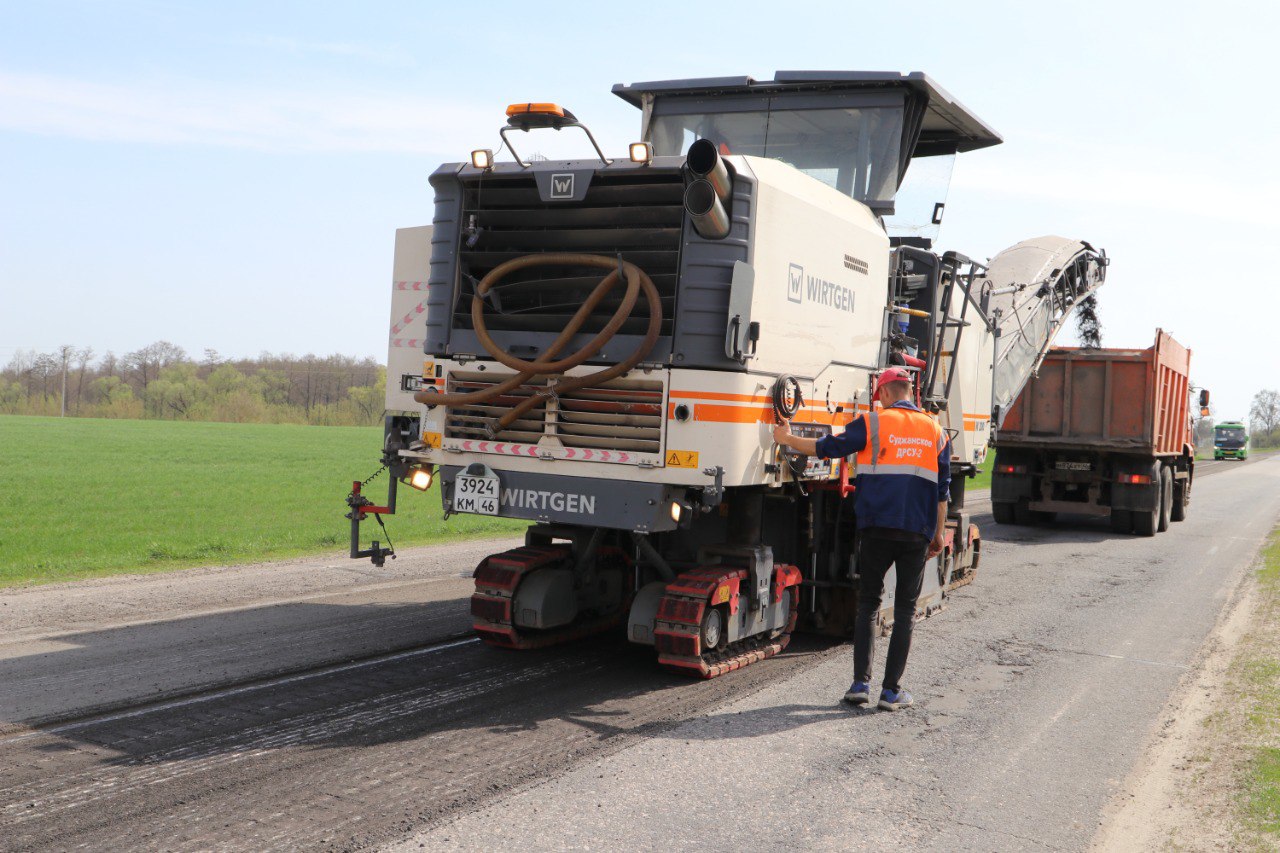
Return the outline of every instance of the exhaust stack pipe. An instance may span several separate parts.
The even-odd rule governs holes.
[[[732,182],[726,166],[713,142],[705,138],[694,141],[687,154],[687,164],[690,172],[697,178],[707,180],[712,186],[721,203],[727,206],[730,201],[732,190]]]
[[[684,206],[697,233],[706,239],[722,239],[728,235],[730,230],[730,219],[711,182],[699,178],[688,185],[684,194]]]
[[[722,239],[729,234],[731,222],[727,209],[730,202],[732,190],[732,178],[714,143],[705,138],[694,141],[688,152],[686,163],[691,178],[684,195],[684,206],[696,231],[703,237],[709,239]]]

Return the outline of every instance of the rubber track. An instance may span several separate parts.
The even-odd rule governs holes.
[[[701,619],[712,597],[724,584],[735,588],[749,577],[746,570],[716,567],[682,573],[669,583],[659,603],[654,631],[655,643],[659,653],[659,664],[674,671],[707,679],[713,678],[776,655],[787,647],[797,619],[799,594],[791,595],[790,615],[785,630],[773,639],[760,635],[742,640],[725,649],[703,652],[701,648]],[[775,566],[774,595],[779,597],[786,588],[798,587],[801,573],[794,566]]]
[[[533,630],[519,628],[514,623],[514,595],[522,579],[535,570],[560,564],[572,557],[569,546],[524,546],[486,557],[474,572],[476,590],[471,599],[472,626],[480,640],[490,646],[513,649],[535,649],[567,642],[601,632],[619,624],[626,608],[608,616],[571,624],[557,629]]]
[[[976,525],[971,524],[969,533],[972,552],[972,561],[970,565],[959,578],[953,578],[946,588],[949,593],[974,581],[979,566],[981,551],[981,538],[979,530]]]

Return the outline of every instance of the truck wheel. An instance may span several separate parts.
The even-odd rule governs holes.
[[[1116,509],[1112,508],[1110,518],[1110,526],[1113,532],[1124,534],[1130,534],[1132,527],[1132,514],[1127,510]]]
[[[1133,532],[1138,535],[1151,537],[1155,535],[1158,528],[1160,512],[1158,509],[1149,511],[1131,511],[1133,522]]]
[[[998,501],[993,501],[992,508],[994,521],[998,524],[1015,524],[1014,504],[1012,502]]]
[[[1171,469],[1167,466],[1162,466],[1160,476],[1160,510],[1158,520],[1158,532],[1167,532],[1170,523],[1173,501],[1173,481]]]
[[[1189,503],[1189,494],[1186,480],[1175,481],[1173,488],[1173,503],[1170,514],[1171,521],[1176,522],[1180,522],[1185,520],[1187,513],[1187,507]]]

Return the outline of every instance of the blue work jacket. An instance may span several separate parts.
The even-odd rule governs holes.
[[[860,464],[856,477],[855,510],[857,528],[886,528],[911,532],[932,540],[936,529],[938,504],[949,499],[951,443],[947,437],[937,457],[937,484],[921,477],[895,473],[873,473]],[[817,455],[823,458],[840,458],[854,455],[866,448],[868,440],[867,418],[865,414],[856,417],[841,434],[825,436],[817,442]],[[900,401],[891,407],[922,411],[910,401]],[[881,442],[892,443],[892,436],[881,434]]]

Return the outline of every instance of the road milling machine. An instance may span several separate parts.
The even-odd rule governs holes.
[[[533,649],[621,626],[630,642],[655,646],[660,665],[710,678],[781,652],[795,628],[850,635],[856,606],[855,460],[822,460],[786,453],[771,440],[777,418],[790,418],[798,435],[823,436],[872,408],[872,384],[883,367],[900,364],[914,375],[916,400],[951,436],[953,480],[945,549],[929,570],[917,614],[933,614],[977,569],[981,539],[964,508],[964,483],[984,459],[995,428],[1074,307],[1103,283],[1107,257],[1085,242],[1054,237],[1027,240],[983,263],[932,247],[955,154],[1000,144],[1000,136],[922,73],[780,72],[771,80],[712,78],[619,85],[612,91],[641,112],[640,138],[625,157],[609,158],[574,114],[552,103],[512,104],[500,135],[513,160],[499,163],[486,148],[433,172],[433,225],[397,232],[383,463],[391,473],[387,505],[375,505],[356,485],[348,497],[352,556],[382,561],[391,551],[377,542],[363,549],[359,522],[394,511],[397,483],[439,491],[445,514],[469,513],[529,521],[524,546],[486,557],[476,569],[471,609],[477,635],[492,646]],[[524,157],[527,141],[552,130],[584,134],[596,156],[567,162]],[[894,603],[890,579],[880,618],[887,628]]]

